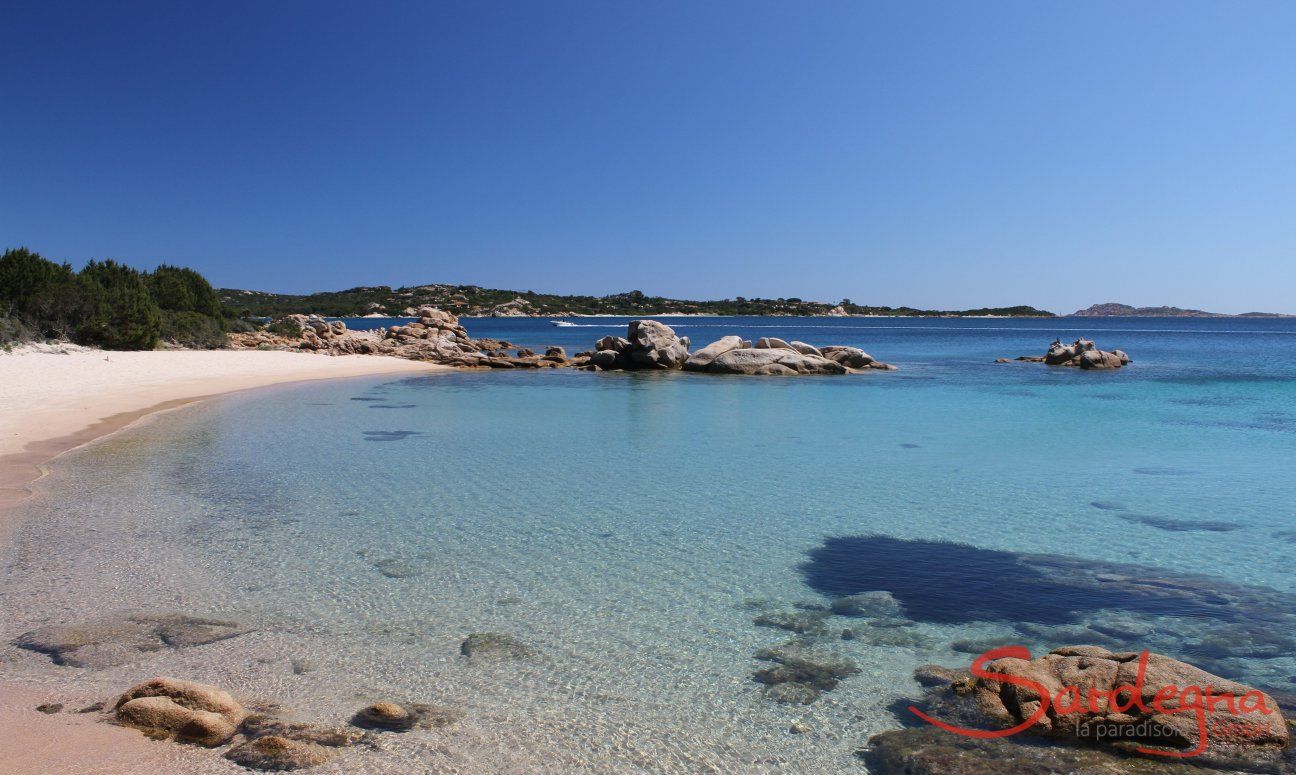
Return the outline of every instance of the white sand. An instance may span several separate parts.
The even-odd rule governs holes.
[[[33,442],[46,441],[73,434],[114,415],[142,411],[162,403],[287,382],[377,374],[426,372],[445,368],[396,358],[376,356],[330,356],[293,352],[248,350],[115,352],[69,347],[65,355],[42,348],[26,348],[0,355],[0,457],[25,450]]]

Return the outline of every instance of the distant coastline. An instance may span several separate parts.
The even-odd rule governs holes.
[[[316,314],[327,317],[412,317],[421,306],[433,306],[461,317],[577,317],[622,316],[639,317],[661,316],[865,317],[1057,317],[1054,313],[1026,305],[958,310],[938,310],[858,304],[847,298],[834,302],[807,300],[795,297],[771,299],[738,297],[719,300],[686,300],[646,295],[639,290],[605,296],[566,295],[486,288],[470,285],[433,284],[395,288],[384,286],[366,286],[337,291],[300,295],[225,288],[217,290],[223,307],[237,315],[275,318],[290,314]]]
[[[1282,313],[1258,312],[1250,312],[1238,314],[1217,313],[1169,306],[1147,307],[1136,307],[1119,303],[1110,302],[1093,305],[1085,309],[1077,311],[1066,317],[1143,317],[1176,318],[1190,317],[1197,318],[1288,318],[1296,316]]]

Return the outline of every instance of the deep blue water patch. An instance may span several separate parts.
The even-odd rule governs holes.
[[[1155,466],[1134,468],[1133,473],[1150,476],[1185,476],[1194,474],[1198,472],[1188,469],[1171,467]]]
[[[887,590],[903,605],[909,618],[936,623],[968,623],[980,621],[1052,624],[1075,623],[1099,610],[1118,610],[1146,616],[1177,616],[1218,621],[1272,621],[1292,625],[1296,596],[1265,587],[1237,585],[1213,576],[1178,573],[1156,568],[1053,555],[1016,553],[938,541],[908,540],[876,535],[828,537],[800,568],[807,585],[824,596],[838,597],[876,590]]]
[[[1127,521],[1163,530],[1174,532],[1192,532],[1196,531],[1211,532],[1229,532],[1244,528],[1244,524],[1225,521],[1183,520],[1146,514],[1123,514],[1119,517]]]
[[[373,430],[371,431],[364,431],[365,441],[398,441],[413,436],[422,435],[422,432],[407,430],[384,431]]]
[[[375,403],[368,406],[369,409],[409,409],[416,408],[417,404],[379,404]]]
[[[1095,508],[1107,511],[1122,511],[1126,510],[1126,507],[1120,503],[1108,501],[1092,501],[1090,505]]]

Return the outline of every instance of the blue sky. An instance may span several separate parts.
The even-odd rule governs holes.
[[[1296,312],[1296,2],[562,2],[7,2],[0,9],[0,245],[25,245],[59,260],[113,257],[143,267],[166,261],[194,266],[220,285],[299,293],[371,284],[467,283],[558,292],[609,293],[632,289],[680,297],[782,296],[944,308],[1026,303],[1064,312],[1101,301]]]

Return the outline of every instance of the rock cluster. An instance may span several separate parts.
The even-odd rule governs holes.
[[[376,354],[380,352],[379,339],[375,333],[350,331],[342,321],[328,321],[317,315],[292,314],[280,319],[265,330],[243,333],[233,333],[229,335],[230,346],[236,349],[293,349],[337,355],[360,354]]]
[[[758,650],[754,655],[756,659],[775,663],[772,667],[757,670],[753,675],[753,679],[767,686],[763,693],[767,699],[788,704],[810,704],[816,701],[823,691],[831,691],[842,679],[861,671],[853,659],[825,648],[808,639],[794,639],[779,645]]]
[[[1167,656],[1150,653],[1143,666],[1138,652],[1116,652],[1088,645],[1063,647],[1036,659],[1001,658],[987,664],[984,671],[1011,677],[1011,681],[972,677],[970,673],[931,666],[919,668],[914,677],[928,687],[919,709],[938,720],[965,728],[1009,728],[1025,722],[1044,704],[1037,689],[1042,686],[1050,695],[1047,711],[1021,734],[1027,739],[991,750],[978,749],[952,758],[987,762],[983,768],[941,770],[938,763],[958,753],[948,731],[943,743],[923,730],[906,730],[869,740],[881,772],[991,772],[996,759],[1001,769],[1006,762],[1035,763],[1033,771],[1140,772],[1144,769],[1118,755],[1140,755],[1167,765],[1171,760],[1143,749],[1181,755],[1199,749],[1206,729],[1206,749],[1191,759],[1192,764],[1239,771],[1288,771],[1288,727],[1273,697]],[[1024,746],[1032,737],[1092,751],[1092,769],[1074,768],[1076,753],[1070,749]],[[1235,700],[1210,702],[1184,693],[1208,689],[1217,697],[1227,693]],[[1131,689],[1121,691],[1119,708],[1112,707],[1111,692],[1121,686],[1138,688],[1138,703]],[[1203,708],[1200,713],[1191,708],[1195,701]],[[1255,710],[1262,703],[1269,713]],[[1158,768],[1147,771],[1173,772]]]
[[[587,367],[598,370],[675,369],[722,374],[767,375],[854,374],[865,369],[894,370],[894,366],[877,361],[859,348],[842,346],[816,347],[800,341],[789,342],[776,338],[761,338],[754,344],[737,336],[726,336],[693,353],[689,352],[690,340],[686,337],[678,337],[670,327],[653,320],[639,320],[630,322],[626,338],[611,336],[598,340]]]
[[[549,347],[543,356],[525,348],[518,348],[515,355],[508,354],[513,345],[506,341],[490,339],[472,339],[454,315],[433,307],[422,307],[417,312],[417,320],[408,324],[369,331],[349,331],[342,321],[327,321],[318,316],[290,315],[275,322],[262,331],[230,334],[231,347],[245,349],[287,349],[335,355],[366,354],[390,356],[463,368],[484,367],[505,369],[526,368],[548,368],[585,365],[585,358],[569,359],[562,347]]]
[[[111,705],[113,723],[141,731],[149,737],[215,748],[235,741],[224,757],[251,770],[286,771],[318,766],[335,757],[337,749],[362,744],[376,746],[379,732],[404,732],[416,729],[439,729],[454,724],[465,715],[460,709],[415,703],[377,702],[356,712],[349,726],[324,726],[287,720],[263,713],[250,713],[227,692],[218,687],[172,678],[157,677],[132,687]],[[84,712],[104,706],[100,703]]]
[[[833,642],[862,640],[874,646],[914,646],[914,636],[907,630],[915,623],[903,617],[903,608],[897,600],[885,591],[872,591],[835,599],[828,605],[812,602],[795,603],[790,609],[768,609],[754,617],[753,623],[758,626],[788,631],[799,636],[780,644],[759,649],[753,655],[754,659],[775,664],[757,669],[752,678],[766,687],[763,693],[767,699],[788,704],[812,704],[825,692],[836,688],[840,681],[861,671],[855,660],[835,650]],[[867,620],[861,626],[837,630],[831,627],[834,617],[848,617]]]
[[[670,327],[654,320],[636,320],[629,323],[626,338],[607,336],[596,342],[595,351],[590,357],[590,365],[602,370],[668,369],[679,369],[689,357],[690,339],[678,337]]]
[[[1093,340],[1079,339],[1067,345],[1058,340],[1053,342],[1044,356],[1022,356],[1017,358],[1018,361],[1034,362],[1085,369],[1117,369],[1132,362],[1129,356],[1121,350],[1105,351],[1098,349]],[[1007,362],[1007,359],[1000,359],[1000,362]]]

